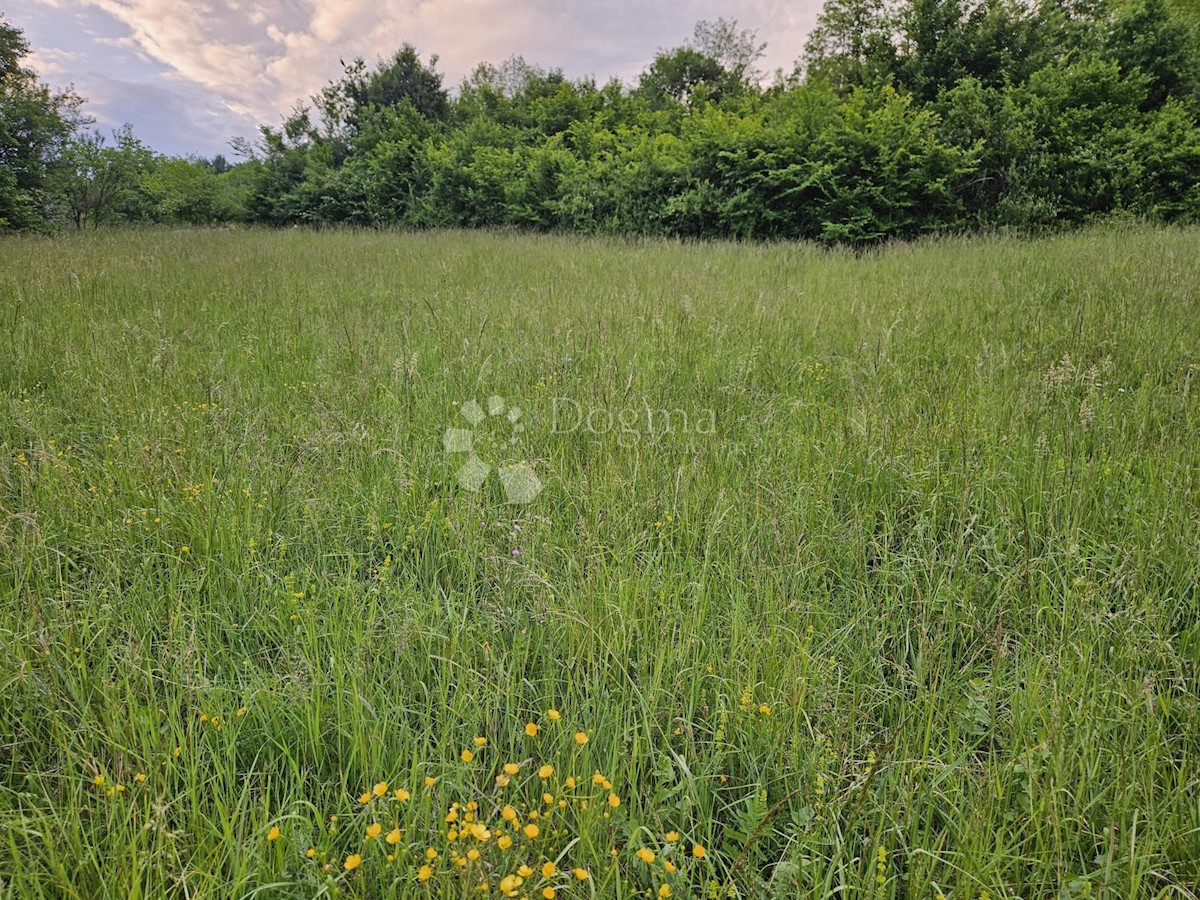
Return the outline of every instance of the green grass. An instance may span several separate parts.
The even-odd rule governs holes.
[[[675,897],[1194,897],[1200,877],[1200,231],[1125,227],[1041,240],[944,240],[856,255],[797,246],[691,245],[460,233],[146,232],[0,242],[0,894],[24,897],[473,896],[525,862],[535,870],[515,896],[635,897],[669,884]],[[494,394],[523,409],[517,444],[490,418],[490,461],[531,460],[546,488],[528,505],[509,505],[494,473],[477,494],[460,486],[441,442],[447,428],[468,426],[455,405]],[[472,801],[492,833],[464,868],[449,860],[447,808]],[[544,789],[555,797],[537,836],[501,850],[501,804],[540,808]],[[611,430],[554,427],[555,397],[574,402]],[[413,796],[357,802],[378,780]],[[396,846],[363,835],[374,822],[403,830]],[[541,877],[546,858],[591,875]],[[429,882],[415,880],[428,846],[440,851]],[[507,788],[494,783],[507,761],[523,764]],[[476,735],[489,738],[470,764],[459,759]]]

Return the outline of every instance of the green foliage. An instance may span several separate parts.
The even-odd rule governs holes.
[[[113,210],[122,195],[136,189],[138,181],[150,167],[154,155],[133,134],[128,126],[113,133],[113,143],[109,143],[100,131],[79,133],[66,142],[56,166],[55,196],[64,217],[78,230],[113,220]]]
[[[0,16],[0,232],[11,230],[41,230],[47,226],[46,213],[50,198],[52,176],[55,163],[65,143],[73,132],[88,122],[79,112],[80,101],[72,92],[56,93],[38,82],[36,73],[24,66],[23,61],[30,49],[21,31]]]

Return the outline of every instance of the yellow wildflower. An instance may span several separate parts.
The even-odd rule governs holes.
[[[530,737],[534,737],[538,734],[539,726],[533,722],[529,722],[524,727],[525,734]]]
[[[522,830],[526,837],[530,839],[534,839],[539,835],[540,831],[539,827],[536,824],[530,823],[526,825]]]
[[[538,773],[539,777],[544,780],[549,778],[553,775],[554,769],[553,765],[546,764],[539,768]]]
[[[388,792],[388,783],[385,781],[381,781],[374,784],[372,791],[375,797],[382,797]]]
[[[343,866],[346,871],[353,871],[361,865],[362,861],[361,855],[357,854],[350,854],[344,861]]]
[[[373,839],[378,837],[382,832],[382,825],[378,821],[368,826],[365,833],[366,840]]]
[[[582,746],[588,742],[588,736],[584,731],[575,732],[574,739],[577,745]]]
[[[267,842],[275,842],[281,835],[281,829],[277,826],[272,826],[267,835]]]

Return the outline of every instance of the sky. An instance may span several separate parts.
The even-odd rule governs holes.
[[[819,0],[417,0],[0,0],[0,13],[23,31],[34,50],[31,65],[54,87],[71,86],[88,100],[87,109],[103,130],[131,122],[137,135],[160,153],[230,154],[228,143],[233,136],[256,137],[258,123],[277,124],[292,107],[341,73],[340,60],[362,56],[371,63],[411,41],[425,58],[435,53],[447,87],[453,88],[481,61],[498,63],[515,54],[545,68],[560,68],[569,76],[634,81],[658,49],[683,44],[699,19],[734,18],[741,27],[755,29],[768,47],[761,68],[790,70],[821,7]]]

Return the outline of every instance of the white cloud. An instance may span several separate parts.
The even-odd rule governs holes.
[[[769,42],[767,65],[790,67],[819,8],[819,0],[797,3],[775,0],[736,3],[699,0],[640,2],[629,0],[589,3],[578,0],[244,0],[75,0],[102,9],[128,27],[130,39],[144,52],[213,92],[232,110],[272,121],[298,98],[308,97],[339,73],[338,60],[361,55],[372,61],[395,50],[407,39],[425,54],[437,53],[448,84],[453,85],[481,60],[498,61],[518,52],[537,64],[565,67],[569,74],[632,77],[648,62],[656,47],[681,43],[697,19],[734,16]]]
[[[72,53],[43,50],[34,57],[46,76],[59,81],[77,80],[86,95],[90,84],[116,75],[125,80],[100,87],[110,101],[117,86],[140,82],[148,86],[189,85],[188,97],[205,97],[204,128],[219,128],[219,111],[224,109],[229,133],[246,134],[248,122],[272,122],[341,73],[340,60],[361,56],[372,62],[411,41],[426,58],[437,53],[447,86],[454,87],[479,61],[499,62],[516,53],[538,65],[563,68],[569,76],[636,78],[659,47],[675,46],[687,39],[696,20],[733,17],[769,43],[763,69],[791,68],[823,0],[487,0],[10,0],[44,23],[38,44],[69,48]],[[180,120],[180,141],[197,133],[196,119],[187,109],[168,111]],[[157,109],[145,113],[163,130],[170,119]],[[169,94],[146,91],[139,96],[148,103],[164,100]],[[126,69],[131,60],[138,63],[137,73]]]
[[[26,61],[39,75],[43,80],[50,79],[58,81],[68,74],[70,65],[79,59],[79,54],[56,48],[41,48],[30,53]]]

